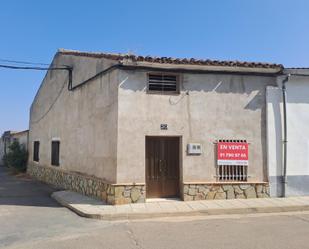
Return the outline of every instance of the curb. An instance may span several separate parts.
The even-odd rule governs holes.
[[[106,220],[110,221],[115,220],[130,220],[139,219],[160,218],[173,217],[196,216],[224,215],[241,214],[271,213],[289,212],[302,211],[309,211],[309,205],[292,205],[288,206],[266,207],[255,207],[233,208],[225,208],[211,209],[199,210],[187,211],[165,212],[150,212],[110,213],[101,214],[97,213],[88,213],[82,210],[75,207],[61,198],[59,198],[54,193],[50,196],[63,206],[71,210],[77,214],[82,217],[94,219]]]

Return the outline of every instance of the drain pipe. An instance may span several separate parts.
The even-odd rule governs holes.
[[[282,197],[286,197],[287,183],[287,112],[286,105],[287,101],[286,90],[286,82],[288,82],[290,77],[290,74],[288,74],[286,78],[282,81],[282,87],[283,107],[283,173],[282,192]]]

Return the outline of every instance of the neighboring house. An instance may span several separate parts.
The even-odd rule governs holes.
[[[284,72],[286,75],[291,74],[286,82],[286,97],[287,141],[287,158],[286,169],[287,175],[286,192],[286,196],[301,195],[309,195],[309,69],[285,69]],[[267,102],[268,110],[267,114],[268,134],[268,163],[271,187],[271,196],[282,196],[284,184],[283,177],[284,173],[283,166],[283,160],[284,156],[283,147],[284,135],[283,137],[284,122],[284,117],[282,96],[282,80],[288,76],[282,76],[278,81],[278,87],[268,87],[267,92]]]
[[[4,147],[4,142],[1,136],[0,141],[0,166],[4,165],[3,164],[4,149],[5,145]]]
[[[59,50],[52,61],[51,67],[72,66],[72,75],[66,70],[51,70],[46,75],[31,106],[29,140],[29,157],[28,172],[39,179],[65,189],[69,189],[102,199],[112,204],[119,204],[135,202],[145,202],[146,198],[161,197],[178,197],[184,200],[269,197],[267,158],[266,113],[266,87],[277,87],[277,76],[282,73],[283,66],[276,64],[224,61],[146,57],[139,56]],[[249,165],[246,152],[248,146]]]
[[[13,141],[18,141],[21,146],[23,146],[27,151],[28,149],[29,132],[29,130],[25,130],[23,131],[15,132],[11,134],[11,137]]]
[[[18,141],[27,151],[28,149],[28,137],[29,131],[27,130],[23,131],[18,131],[20,132],[14,131],[5,131],[1,137],[0,140],[0,165],[4,163],[3,162],[2,160],[4,155],[6,155],[9,150],[9,146],[13,143],[11,142]]]
[[[10,144],[11,146],[12,139],[11,135],[15,132],[13,131],[6,131],[2,134],[1,139],[2,146],[1,156],[1,160],[5,154],[6,155],[9,149]]]

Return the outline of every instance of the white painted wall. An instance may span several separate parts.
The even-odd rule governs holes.
[[[287,147],[288,151],[287,158],[287,168],[288,182],[287,195],[300,195],[309,194],[309,77],[299,76],[294,76],[292,75],[286,85],[287,91],[287,121],[288,139]],[[282,107],[282,97],[281,84],[279,83],[279,88],[267,87],[267,124],[268,146],[268,161],[269,173],[271,184],[271,195],[280,197],[282,184],[280,176],[282,176],[283,169],[282,164],[282,134],[283,124],[282,120],[283,116]]]
[[[273,87],[269,86],[271,87],[267,87],[267,92],[266,96],[267,102],[267,138],[268,154],[269,176],[278,176],[282,175],[282,116],[282,90],[278,87]]]
[[[288,153],[289,151],[288,163],[292,165],[287,171],[289,175],[309,175],[309,118],[309,76],[307,79],[303,77],[292,77],[291,82],[287,84],[287,96],[288,104],[287,109],[288,125]]]

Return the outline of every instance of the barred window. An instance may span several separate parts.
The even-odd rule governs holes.
[[[217,177],[219,181],[247,181],[248,177],[248,166],[246,165],[218,165],[217,172]]]
[[[246,160],[242,161],[243,160],[226,160],[228,161],[222,160],[218,160],[218,163],[216,171],[216,176],[218,181],[244,181],[244,182],[248,180],[248,162],[246,157]],[[220,142],[227,143],[236,143],[240,145],[244,144],[248,145],[246,140],[219,140],[219,144]]]
[[[60,156],[60,141],[52,141],[51,156],[51,164],[54,166],[59,166],[60,164],[59,158]]]
[[[39,162],[39,152],[40,142],[38,141],[34,141],[33,148],[33,161],[38,162]]]

